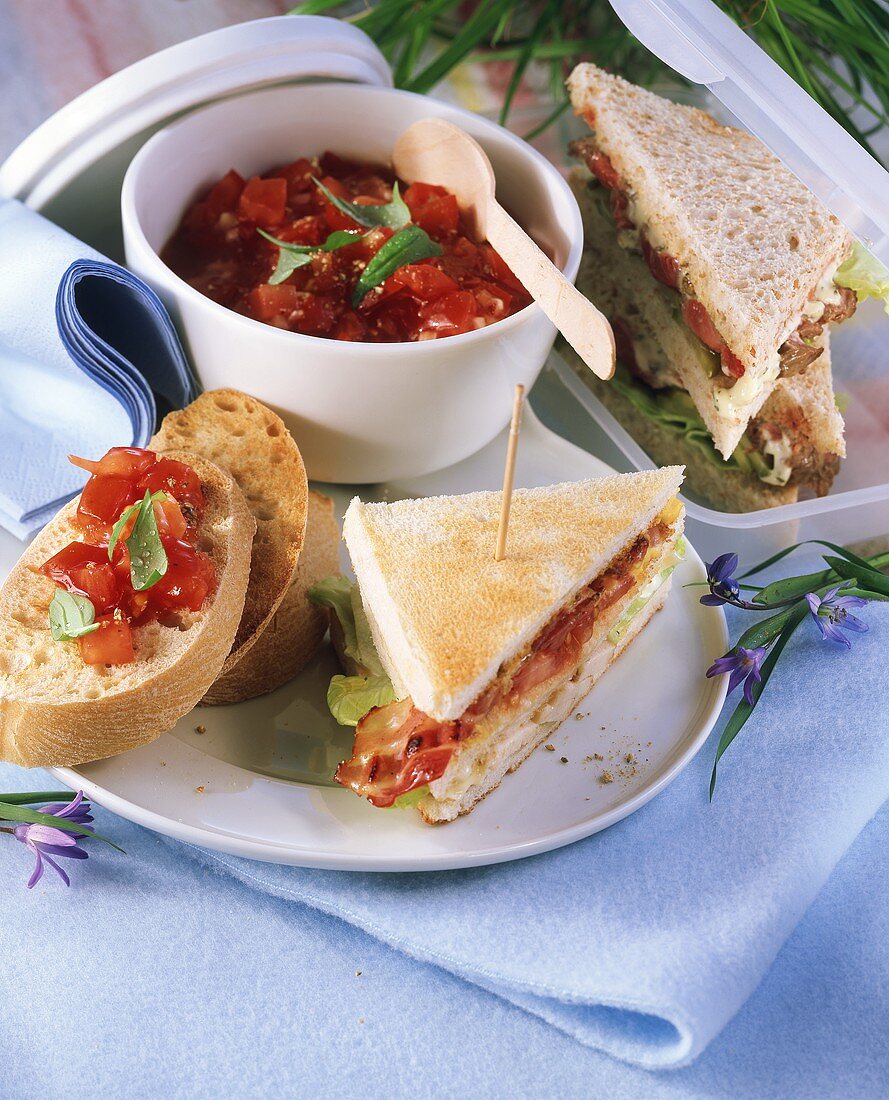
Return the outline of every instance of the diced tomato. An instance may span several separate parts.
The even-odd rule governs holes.
[[[420,312],[421,324],[424,331],[435,331],[441,334],[453,335],[469,331],[475,327],[474,322],[477,316],[476,301],[469,291],[458,291],[446,295],[421,307]]]
[[[663,284],[673,289],[679,289],[680,271],[678,263],[674,257],[664,251],[653,248],[644,233],[641,236],[641,246],[644,258],[653,277]]]
[[[151,466],[155,460],[154,452],[140,448],[113,447],[99,460],[95,461],[72,455],[67,456],[72,464],[95,474],[122,477],[137,477]]]
[[[682,305],[682,315],[686,324],[692,331],[707,347],[719,353],[725,345],[712,320],[707,310],[700,301],[690,298],[684,298]]]
[[[335,339],[356,342],[364,340],[366,329],[364,324],[355,312],[351,311],[345,314],[340,320],[335,330]]]
[[[407,271],[402,279],[391,277],[371,291],[355,310],[350,298],[363,268],[395,231],[385,226],[369,230],[337,207],[312,181],[317,178],[333,196],[359,206],[390,202],[395,181],[391,170],[328,153],[317,159],[301,158],[246,182],[231,172],[210,195],[192,207],[163,251],[165,262],[195,289],[230,309],[279,328],[327,338],[373,342],[397,342],[446,336],[514,314],[532,299],[490,244],[473,240],[462,223],[456,198],[441,186],[421,183],[403,187],[402,193],[415,224],[423,228],[443,251],[433,262],[410,265],[423,271]],[[278,259],[278,249],[255,232],[259,226],[286,241],[319,249],[332,231],[349,230],[355,234],[355,242],[329,252],[317,252],[308,263],[294,270],[283,285],[267,285]],[[460,322],[425,324],[419,316],[419,308],[448,294],[470,292],[477,301],[470,320],[465,314]]]
[[[742,377],[745,373],[746,369],[743,363],[725,345],[721,351],[721,362],[724,372],[730,376],[736,378]]]
[[[610,160],[603,152],[597,151],[588,161],[589,167],[601,184],[611,190],[620,186],[620,177]]]
[[[459,224],[459,209],[455,195],[446,194],[442,196],[433,198],[413,214],[413,221],[435,239],[457,232]]]
[[[100,625],[98,630],[83,636],[78,639],[82,659],[86,664],[97,665],[110,665],[130,663],[135,660],[135,655],[130,625],[125,619],[105,616],[97,619]]]
[[[87,483],[82,492],[77,511],[77,518],[88,532],[94,533],[114,524],[124,510],[138,498],[137,490],[132,480],[121,477],[109,477],[94,475]]]
[[[291,197],[295,194],[310,190],[315,186],[312,180],[315,170],[311,161],[305,158],[300,158],[290,164],[277,169],[273,175],[286,179],[288,190],[288,196]]]
[[[625,192],[619,188],[615,188],[610,193],[610,204],[612,215],[616,225],[619,230],[630,230],[635,228],[633,221],[628,215],[629,201]]]
[[[195,513],[193,518],[196,523],[203,511],[205,502],[200,479],[195,471],[184,463],[170,458],[161,457],[153,468],[141,478],[138,484],[138,499],[143,498],[146,491],[153,493],[163,491],[173,496],[180,508]]]
[[[153,506],[159,533],[163,541],[166,537],[181,539],[186,535],[188,525],[179,505],[173,498],[154,501]]]
[[[361,225],[337,207],[324,195],[319,190],[318,197],[323,206],[324,218],[330,231],[346,229],[362,229]],[[346,185],[339,180],[332,176],[325,176],[321,181],[332,194],[349,202],[354,201]]]
[[[40,570],[48,577],[64,585],[71,570],[83,566],[86,562],[99,563],[108,563],[107,551],[103,548],[80,542],[71,542],[41,565]]]
[[[235,210],[245,185],[245,180],[238,172],[232,169],[211,189],[205,201],[208,210],[217,216],[222,212]]]
[[[418,301],[427,302],[439,298],[445,294],[459,290],[459,284],[439,269],[429,264],[410,264],[397,269],[390,277],[390,282],[395,286],[405,287]]]
[[[253,176],[247,183],[241,194],[238,207],[240,216],[266,228],[276,227],[284,220],[287,198],[287,182],[284,178],[263,179]]]
[[[413,215],[434,198],[444,196],[448,194],[447,190],[442,186],[418,182],[413,182],[403,193],[403,198]]]
[[[297,306],[299,299],[299,289],[288,282],[276,285],[263,284],[252,290],[248,296],[252,316],[267,323],[273,323],[277,318],[288,316]]]
[[[155,607],[167,610],[182,608],[198,611],[215,584],[215,572],[212,561],[205,555],[199,552],[189,543],[183,540],[172,539],[164,543],[168,561],[167,570],[161,579],[147,591],[150,604]]]

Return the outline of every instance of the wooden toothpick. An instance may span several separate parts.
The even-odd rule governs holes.
[[[504,560],[514,476],[517,446],[521,423],[524,393],[524,386],[518,383],[515,387],[515,395],[509,435],[503,485],[501,511],[495,555],[495,561]]]

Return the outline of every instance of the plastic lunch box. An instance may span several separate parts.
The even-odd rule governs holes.
[[[389,66],[372,41],[350,24],[325,18],[281,16],[228,27],[166,49],[106,79],[52,116],[19,145],[0,168],[0,195],[16,197],[108,255],[121,259],[119,192],[126,166],[147,138],[175,116],[220,98],[282,83],[343,80],[384,87],[393,84]],[[710,0],[611,0],[613,8],[638,39],[683,77],[707,89],[738,122],[759,136],[884,264],[889,265],[889,175]],[[731,547],[748,560],[794,541],[820,537],[847,543],[889,533],[889,328],[880,307],[870,302],[832,336],[835,388],[846,397],[848,456],[830,496],[754,513],[728,515],[687,500],[690,535],[704,555]],[[614,465],[626,469],[651,467],[649,459],[576,376],[554,355],[552,366],[577,401],[575,412],[584,419],[579,442]]]

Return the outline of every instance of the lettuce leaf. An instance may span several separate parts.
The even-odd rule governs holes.
[[[331,679],[327,694],[327,703],[333,717],[341,725],[354,727],[374,707],[382,706],[395,700],[395,692],[387,675],[364,677],[337,675]]]
[[[416,807],[419,802],[429,793],[428,783],[423,785],[397,797],[390,808],[403,809]]]
[[[883,302],[887,313],[889,313],[889,270],[856,240],[850,255],[838,268],[834,278],[837,285],[853,290],[860,299],[872,297]]]
[[[771,471],[769,464],[751,445],[749,440],[745,435],[732,455],[727,461],[716,451],[712,438],[688,393],[672,386],[658,391],[652,389],[634,377],[622,364],[618,363],[611,383],[639,412],[658,423],[665,429],[683,437],[688,444],[694,447],[712,464],[721,469],[736,470],[761,476]]]

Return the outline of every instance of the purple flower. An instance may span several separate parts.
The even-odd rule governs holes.
[[[768,651],[764,646],[751,649],[738,647],[730,653],[716,660],[706,673],[707,678],[729,673],[730,675],[728,690],[730,694],[743,680],[744,684],[743,696],[749,705],[755,705],[752,693],[754,683],[761,680],[761,665]]]
[[[859,632],[866,632],[869,626],[854,615],[850,613],[850,609],[865,606],[868,602],[865,598],[847,595],[843,596],[836,595],[843,589],[849,586],[851,582],[847,581],[829,590],[822,598],[814,593],[807,593],[806,598],[813,618],[821,633],[822,638],[838,642],[851,649],[851,641],[841,632],[845,630]]]
[[[46,862],[56,871],[66,886],[70,885],[70,878],[53,857],[88,859],[88,853],[78,846],[78,842],[93,831],[89,823],[93,821],[90,804],[84,801],[83,791],[79,791],[70,803],[58,803],[45,806],[41,811],[57,818],[64,818],[81,826],[83,831],[75,833],[51,826],[37,823],[24,823],[17,825],[13,831],[16,838],[32,851],[37,859],[34,870],[27,884],[30,890],[42,879]]]
[[[738,599],[740,592],[739,582],[732,576],[738,565],[738,555],[733,553],[719,555],[712,563],[707,563],[707,582],[710,587],[710,593],[701,597],[699,602],[708,606],[718,606]]]

